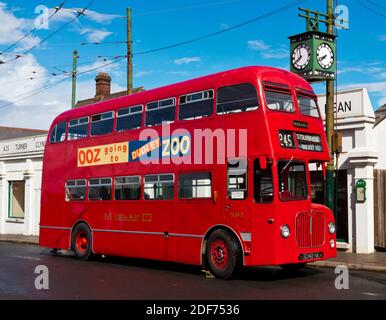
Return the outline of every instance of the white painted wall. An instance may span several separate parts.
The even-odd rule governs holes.
[[[0,142],[0,233],[5,234],[13,234],[38,235],[39,231],[40,207],[40,200],[44,144],[46,135],[10,140]],[[8,218],[9,198],[9,181],[25,181],[25,219]]]
[[[386,144],[382,147],[378,142],[380,138],[379,133],[373,130],[375,119],[374,111],[366,89],[356,89],[338,92],[337,96],[336,119],[336,126],[338,131],[342,132],[342,152],[339,157],[338,162],[338,168],[347,170],[348,226],[349,247],[353,252],[362,253],[370,253],[374,252],[374,216],[373,183],[374,177],[373,173],[374,167],[377,163],[379,154],[386,157]],[[360,179],[365,179],[367,188],[367,199],[365,203],[355,203],[355,183]],[[318,95],[318,101],[323,119],[325,118],[325,95]],[[383,140],[386,140],[386,135],[383,135]]]

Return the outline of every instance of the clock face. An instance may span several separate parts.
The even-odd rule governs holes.
[[[333,65],[334,61],[334,54],[332,49],[327,43],[323,43],[319,45],[317,49],[317,59],[320,66],[325,69],[328,69]]]
[[[308,64],[310,60],[311,56],[311,52],[310,47],[306,44],[302,43],[297,46],[293,51],[292,56],[292,63],[295,68],[299,70],[301,70],[305,68]]]

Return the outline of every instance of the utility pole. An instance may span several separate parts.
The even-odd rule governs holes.
[[[72,79],[72,103],[71,105],[73,110],[75,108],[76,102],[76,89],[77,71],[77,64],[78,54],[77,50],[74,50],[73,53],[73,60]]]
[[[334,150],[333,146],[334,126],[334,79],[326,79],[326,111],[325,109],[326,116],[326,131],[327,141],[329,149],[330,155],[330,160],[327,165],[326,170],[326,205],[332,210],[334,210]],[[333,36],[334,32],[334,0],[327,0],[327,33]]]
[[[133,83],[133,79],[132,54],[132,12],[131,8],[127,8],[127,92],[128,94],[132,94]]]

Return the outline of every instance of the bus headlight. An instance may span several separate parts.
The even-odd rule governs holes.
[[[335,225],[333,222],[330,222],[328,225],[328,229],[330,234],[334,234],[336,230]]]
[[[330,247],[333,249],[335,246],[335,242],[332,238],[330,241]]]
[[[288,226],[289,225],[282,225],[280,231],[281,229],[281,235],[284,239],[288,238],[290,234],[290,230]]]

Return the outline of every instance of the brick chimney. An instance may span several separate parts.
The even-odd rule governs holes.
[[[95,97],[106,97],[110,95],[111,91],[111,78],[108,74],[108,73],[103,72],[99,72],[96,78],[95,77],[96,85],[96,92]]]

